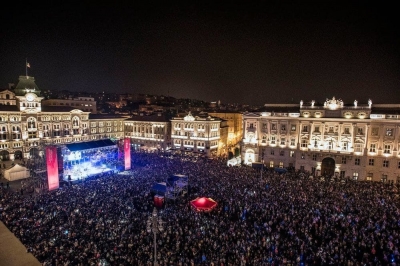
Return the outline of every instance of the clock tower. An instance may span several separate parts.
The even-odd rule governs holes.
[[[20,76],[18,84],[14,90],[17,100],[17,105],[21,111],[30,113],[34,113],[41,112],[41,102],[44,97],[40,97],[40,91],[35,82],[35,78],[28,76]]]

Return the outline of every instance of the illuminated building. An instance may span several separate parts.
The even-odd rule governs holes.
[[[190,112],[184,117],[173,117],[171,120],[171,141],[174,149],[184,152],[193,152],[202,153],[208,156],[217,155],[218,149],[218,144],[220,140],[220,133],[221,119],[216,117],[206,116],[208,117],[193,116]]]
[[[328,176],[345,177],[357,180],[366,180],[400,182],[400,155],[399,151],[400,125],[400,105],[388,104],[372,105],[371,99],[365,104],[360,104],[356,101],[346,106],[342,100],[333,98],[318,105],[314,100],[306,104],[302,100],[298,106],[293,104],[265,105],[263,109],[256,112],[247,112],[243,116],[244,135],[242,145],[242,159],[245,164],[264,161],[267,167],[291,167],[309,172],[312,176]]]
[[[221,133],[221,143],[218,145],[224,150],[219,153],[224,154],[229,151],[232,152],[232,155],[239,155],[240,143],[243,137],[243,114],[239,112],[229,111],[215,111],[207,113],[213,117],[217,117],[227,121],[228,131],[227,138],[225,142],[222,140],[226,139],[222,136],[223,134]]]
[[[119,116],[97,116],[70,106],[42,106],[41,102],[44,97],[40,97],[40,91],[35,82],[34,77],[26,76],[20,76],[19,81],[14,91],[7,90],[0,93],[1,96],[8,95],[10,102],[15,101],[15,105],[8,104],[0,105],[0,160],[11,160],[44,156],[44,146],[49,145],[59,145],[77,142],[81,142],[105,138],[118,139],[123,138],[124,134],[123,120],[127,117]]]
[[[130,138],[132,147],[136,150],[143,149],[150,151],[155,150],[164,151],[171,148],[171,126],[170,119],[166,113],[159,112],[155,112],[150,114],[142,113],[135,115],[130,118],[124,120],[125,130],[125,136]]]
[[[76,97],[78,98],[60,99],[52,99],[42,100],[42,103],[41,101],[42,106],[70,106],[74,108],[74,109],[78,109],[83,111],[93,113],[91,114],[96,114],[97,112],[97,105],[95,99],[92,97]]]

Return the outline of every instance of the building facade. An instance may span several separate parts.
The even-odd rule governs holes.
[[[220,138],[220,133],[221,119],[216,117],[209,116],[205,117],[194,116],[190,113],[183,117],[173,117],[171,120],[171,140],[173,149],[183,152],[192,152],[204,154],[208,156],[213,156],[218,154],[218,150]]]
[[[139,150],[141,149],[149,151],[165,151],[171,148],[171,126],[170,119],[166,113],[160,112],[153,113],[149,114],[143,112],[138,115],[135,115],[129,118],[124,121],[124,126],[125,136],[130,138],[132,146],[134,150]]]
[[[85,112],[89,112],[93,114],[97,114],[97,104],[94,98],[92,97],[76,97],[78,98],[58,99],[52,99],[42,100],[42,106],[69,106],[75,109],[77,109],[81,110]]]
[[[90,118],[90,113],[75,108],[70,106],[41,106],[42,97],[33,77],[25,76],[20,76],[18,85],[16,87],[14,92],[8,91],[6,92],[11,100],[15,101],[16,105],[6,104],[0,105],[0,159],[4,160],[27,159],[44,156],[44,149],[46,145],[59,145],[105,138],[112,138],[119,139],[124,137],[124,132],[123,121],[126,117],[105,117]]]
[[[209,115],[219,118],[226,121],[228,128],[227,136],[226,141],[222,141],[226,138],[221,137],[221,144],[219,145],[221,150],[220,154],[225,154],[226,151],[231,152],[231,156],[239,155],[240,145],[243,138],[243,115],[241,112],[227,111],[214,111],[209,113]]]
[[[399,151],[400,127],[400,105],[378,105],[374,107],[371,100],[361,106],[357,101],[349,105],[345,105],[342,100],[333,98],[319,105],[313,101],[296,105],[265,106],[263,110],[244,114],[244,135],[242,145],[242,159],[245,164],[250,164],[254,162],[262,162],[268,167],[275,167],[286,168],[291,167],[309,172],[312,176],[331,176],[351,178],[357,180],[366,180],[400,182],[400,155]]]

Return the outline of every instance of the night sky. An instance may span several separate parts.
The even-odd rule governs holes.
[[[143,93],[221,102],[260,105],[267,103],[296,103],[314,100],[321,102],[333,96],[351,104],[356,98],[360,104],[367,103],[369,97],[375,103],[400,103],[400,21],[394,3],[366,1],[257,1],[237,2],[200,1],[196,4],[167,1],[130,1],[136,4],[125,5],[105,4],[100,2],[86,1],[61,3],[57,1],[50,5],[10,3],[13,7],[2,11],[1,40],[0,88],[6,88],[8,83],[17,82],[19,75],[25,75],[25,59],[31,64],[27,74],[35,77],[38,88],[77,91],[98,92]]]

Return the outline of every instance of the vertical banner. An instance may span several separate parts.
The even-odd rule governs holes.
[[[130,138],[125,138],[124,141],[124,146],[125,164],[125,170],[127,170],[131,169],[131,152],[130,148],[131,148],[130,142]]]
[[[59,188],[58,164],[57,155],[57,150],[56,146],[47,146],[46,149],[46,160],[47,164],[48,182],[48,187],[50,191]]]

